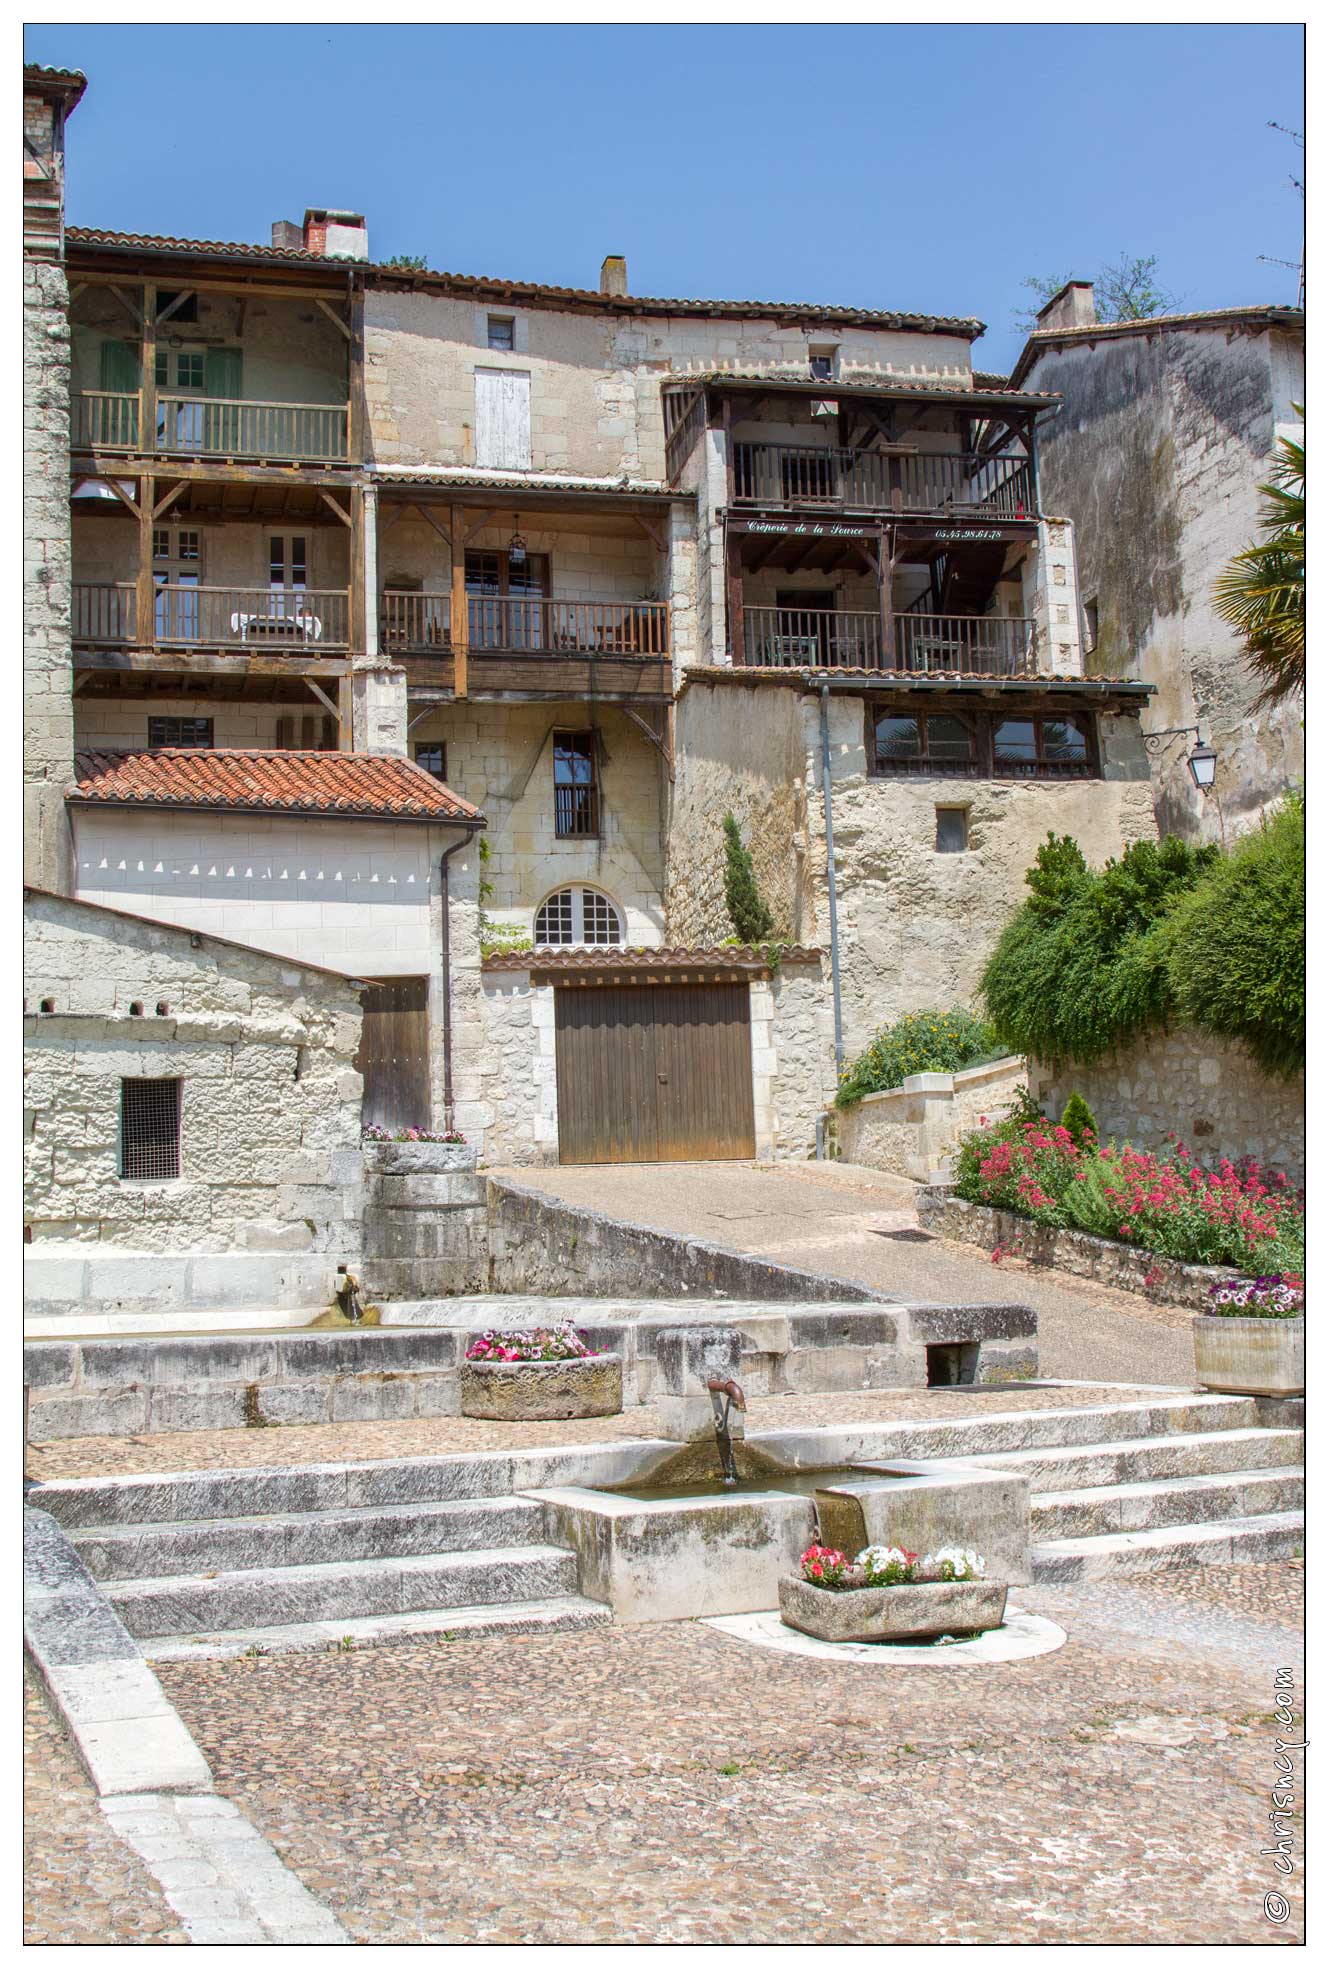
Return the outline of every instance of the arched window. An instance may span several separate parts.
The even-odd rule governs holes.
[[[608,896],[593,888],[577,886],[561,889],[551,894],[535,913],[534,942],[538,947],[564,945],[620,945],[623,941],[623,925],[618,910]]]

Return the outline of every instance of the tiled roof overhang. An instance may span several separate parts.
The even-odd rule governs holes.
[[[695,494],[665,487],[658,482],[511,472],[493,474],[428,468],[370,467],[371,483],[386,491],[484,490],[529,495],[545,494],[565,498],[624,500],[665,505],[673,503],[695,503]]]
[[[537,980],[575,984],[709,983],[740,980],[769,974],[777,964],[820,964],[821,952],[816,947],[784,946],[775,955],[760,947],[738,945],[700,948],[672,947],[608,946],[574,948],[544,947],[523,952],[501,952],[481,960],[484,972],[529,972]]]
[[[25,93],[42,95],[45,99],[63,104],[67,113],[73,109],[81,99],[87,87],[87,77],[81,72],[35,64],[26,64],[23,71]]]
[[[820,669],[748,666],[693,666],[684,671],[679,695],[691,685],[782,687],[815,694],[825,687],[836,693],[870,695],[909,693],[971,696],[1051,694],[1090,700],[1111,700],[1142,709],[1157,687],[1139,680],[1040,674],[1028,677],[967,674],[963,675],[835,668]]]
[[[413,763],[399,756],[326,752],[161,749],[150,751],[80,751],[75,758],[76,783],[65,794],[73,806],[247,812],[325,819],[359,818],[463,827],[474,832],[486,825],[483,813]]]
[[[292,249],[242,242],[195,240],[80,227],[67,229],[67,240],[74,246],[158,256],[195,257],[288,265],[303,263],[327,269],[360,273],[369,285],[399,291],[432,291],[452,295],[519,301],[565,309],[620,315],[704,316],[879,327],[960,336],[972,341],[984,332],[984,324],[976,319],[799,302],[610,295],[594,290],[512,280],[494,276],[469,276],[441,271],[405,269]]]
[[[701,386],[733,389],[749,394],[755,389],[789,392],[830,401],[840,396],[866,396],[916,400],[921,397],[973,407],[1048,409],[1062,402],[1059,393],[1021,391],[1004,387],[971,387],[942,379],[935,382],[909,382],[884,375],[878,379],[810,380],[805,374],[774,369],[766,371],[718,371],[682,372],[661,378],[664,390]]]
[[[1165,315],[1111,323],[1097,323],[1032,331],[1010,377],[1011,386],[1018,387],[1042,351],[1169,330],[1229,327],[1236,329],[1276,327],[1305,332],[1305,310],[1273,303],[1223,309]]]

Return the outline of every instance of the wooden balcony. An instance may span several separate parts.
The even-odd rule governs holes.
[[[887,654],[881,617],[878,613],[743,607],[743,663],[764,667],[879,669],[896,674],[957,674],[1014,677],[1035,675],[1034,624],[1026,619],[898,614],[890,621],[894,650]]]
[[[139,634],[136,586],[124,583],[74,583],[72,633],[75,645],[98,648],[132,647],[165,651],[240,651],[295,655],[316,651],[343,652],[350,648],[348,591],[293,589],[239,589],[168,584],[154,588],[154,613],[150,634]]]
[[[1035,519],[1031,472],[1024,456],[963,453],[880,453],[828,447],[780,446],[738,442],[733,447],[730,494],[734,505],[899,514],[979,514],[1002,521]]]
[[[345,463],[348,459],[349,418],[347,405],[280,403],[162,394],[156,398],[154,455],[216,459],[230,462]],[[71,443],[72,449],[140,454],[141,403],[139,393],[75,392],[71,401]]]
[[[468,694],[512,695],[543,698],[668,696],[671,688],[668,604],[648,601],[623,603],[525,597],[471,596],[467,598]],[[440,592],[384,591],[380,598],[380,651],[406,660],[411,683],[452,689],[455,674],[451,596]]]

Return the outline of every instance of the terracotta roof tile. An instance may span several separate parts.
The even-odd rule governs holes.
[[[1121,692],[1146,697],[1153,694],[1156,687],[1139,679],[1048,673],[1020,676],[996,673],[893,671],[882,668],[816,667],[733,665],[691,665],[683,672],[683,687],[691,684],[748,686],[764,685],[816,691],[823,682],[853,683],[866,688],[898,690],[906,685],[923,690],[1001,689],[1005,691],[1031,691],[1049,687],[1080,689],[1091,695]]]
[[[484,970],[540,971],[561,974],[685,972],[691,970],[712,972],[724,968],[755,972],[771,969],[772,960],[765,949],[748,945],[695,947],[609,945],[589,947],[542,947],[525,951],[503,951],[483,959]],[[816,947],[781,946],[780,962],[807,963],[819,962],[822,952]]]
[[[660,378],[664,391],[686,389],[689,385],[730,386],[747,390],[756,387],[794,391],[824,399],[855,395],[913,397],[933,397],[943,400],[981,401],[989,398],[1031,406],[1054,405],[1061,401],[1059,393],[1024,391],[1012,388],[1005,378],[998,383],[980,382],[971,374],[963,379],[940,377],[923,381],[882,373],[876,376],[859,374],[828,380],[810,379],[804,368],[772,366],[764,369],[714,369],[678,372]]]
[[[1160,315],[1114,322],[1098,322],[1032,330],[1009,381],[1014,387],[1024,379],[1042,351],[1070,344],[1109,340],[1164,330],[1227,326],[1241,327],[1280,326],[1305,329],[1305,310],[1284,304],[1255,304],[1210,310]]]
[[[69,789],[66,798],[76,804],[254,811],[333,817],[363,817],[483,826],[483,813],[412,762],[397,756],[333,752],[164,749],[145,751],[81,751],[75,757],[76,784]]]

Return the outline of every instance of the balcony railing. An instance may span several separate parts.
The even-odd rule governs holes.
[[[651,602],[616,603],[530,598],[468,596],[467,608],[470,650],[630,658],[664,658],[669,652],[669,612],[667,604]],[[423,653],[451,649],[451,600],[446,594],[385,591],[381,598],[381,646],[386,651]]]
[[[877,613],[754,607],[743,608],[744,663],[764,667],[813,667],[882,668],[881,618]]]
[[[763,667],[858,668],[922,674],[942,673],[1011,676],[1036,675],[1033,622],[1025,619],[897,614],[893,620],[894,652],[886,656],[880,616],[876,613],[748,607],[743,610],[743,662]]]
[[[161,394],[157,399],[154,450],[164,454],[232,459],[275,459],[284,462],[340,463],[348,459],[348,415],[346,406],[249,401]],[[137,393],[75,392],[71,405],[71,443],[75,449],[138,451],[140,447],[140,400]]]
[[[789,447],[739,442],[733,446],[732,497],[737,504],[939,514],[979,511],[990,517],[1028,519],[1034,516],[1031,473],[1024,459],[1010,454],[922,453],[888,455],[833,447]]]
[[[140,400],[138,394],[85,391],[74,393],[71,398],[71,445],[73,449],[122,450],[138,450]]]
[[[136,589],[134,584],[121,583],[111,584],[73,583],[72,588],[72,637],[75,642],[108,645],[131,644],[135,639],[136,615]]]
[[[1037,674],[1035,655],[1035,625],[1031,619],[924,615],[912,611],[896,617],[894,627],[896,654],[893,667],[899,671],[1007,676],[1027,676]]]
[[[154,588],[151,634],[141,637],[138,632],[135,588],[130,584],[79,584],[73,587],[73,640],[83,644],[113,645],[133,643],[148,647],[286,651],[349,649],[349,597],[347,591],[260,588],[242,589],[166,584]]]

